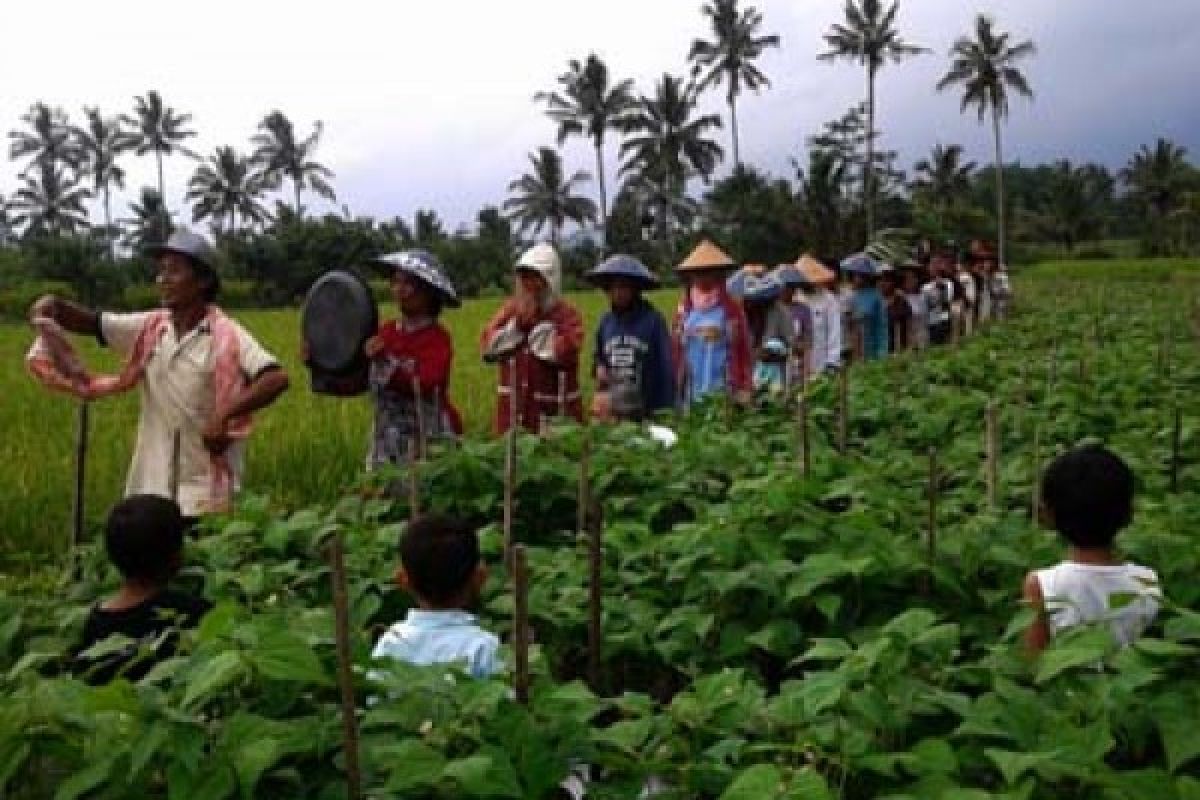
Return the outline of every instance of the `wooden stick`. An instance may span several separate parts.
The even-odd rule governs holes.
[[[1170,491],[1176,494],[1179,490],[1179,477],[1182,421],[1180,406],[1175,405],[1173,412],[1170,470]]]
[[[513,547],[513,588],[514,596],[513,639],[515,692],[517,701],[527,705],[529,696],[529,651],[530,641],[528,611],[528,589],[529,581],[526,551],[524,545],[518,544]]]
[[[802,394],[798,399],[797,413],[798,423],[798,441],[800,452],[801,475],[805,477],[811,475],[811,459],[808,417],[808,403],[806,394]]]
[[[602,537],[603,533],[603,511],[599,504],[589,500],[588,538],[589,548],[589,595],[588,666],[589,684],[594,692],[600,693],[600,674],[603,642],[602,637],[603,559]]]
[[[809,366],[809,355],[807,343],[803,343],[800,350],[801,362],[801,367],[799,372],[800,380],[800,389],[802,393],[806,395],[808,386],[809,376],[808,372]]]
[[[838,396],[838,449],[841,454],[846,454],[848,446],[848,438],[849,410],[848,405],[849,383],[849,364],[844,364],[838,372],[839,389]]]
[[[179,499],[180,464],[181,454],[181,435],[179,430],[174,430],[172,440],[172,447],[171,460],[169,468],[169,493],[172,500],[178,505]]]
[[[408,476],[408,496],[410,508],[410,521],[414,521],[420,516],[420,489],[419,458],[420,446],[416,441],[410,439],[409,443]]]
[[[82,544],[84,535],[86,499],[86,469],[89,433],[89,402],[85,400],[79,403],[78,410],[77,433],[75,459],[75,486],[72,519],[73,519],[71,545],[72,553]]]
[[[930,447],[928,451],[928,501],[927,524],[927,564],[929,571],[923,587],[924,593],[928,595],[932,591],[933,575],[933,569],[936,562],[937,538],[938,473],[937,468],[937,451],[935,447]]]
[[[520,423],[520,416],[516,409],[519,401],[518,393],[519,389],[516,373],[516,360],[511,362],[511,384],[510,388],[511,420],[505,443],[504,483],[503,496],[503,552],[504,562],[511,576],[512,564],[513,532],[515,496],[515,480],[517,456],[517,440]]]
[[[557,375],[558,389],[557,402],[558,400],[558,416],[564,420],[567,415],[566,386],[566,375],[565,371],[559,371]]]
[[[585,427],[581,443],[580,462],[577,496],[577,535],[584,536],[588,532],[587,523],[591,500],[589,475],[590,463],[591,441],[590,430]]]
[[[358,800],[361,796],[361,777],[359,761],[358,733],[352,667],[350,640],[349,605],[342,535],[340,531],[334,534],[328,549],[333,587],[336,650],[342,715],[345,761],[347,777],[347,793],[349,800]]]
[[[985,470],[987,502],[992,509],[998,508],[998,423],[997,408],[995,402],[989,401],[985,410],[985,449],[986,459]]]
[[[410,450],[410,460],[424,459],[426,440],[426,428],[420,383],[417,376],[413,375],[410,382],[413,399],[416,424],[416,441],[415,456]]]

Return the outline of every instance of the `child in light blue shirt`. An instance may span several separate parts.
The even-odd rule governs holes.
[[[486,566],[481,562],[477,532],[465,521],[442,515],[425,515],[409,523],[400,543],[400,563],[395,572],[395,582],[415,597],[418,607],[409,611],[405,619],[392,625],[373,647],[372,659],[392,658],[416,665],[461,663],[472,677],[485,678],[499,672],[502,666],[497,656],[499,639],[479,626],[476,617],[466,610],[474,605],[487,576]]]

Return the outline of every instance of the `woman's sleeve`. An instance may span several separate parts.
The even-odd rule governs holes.
[[[551,319],[555,327],[554,344],[553,348],[555,360],[561,367],[570,368],[578,364],[579,356],[583,346],[585,334],[581,314],[572,306],[564,302],[559,304]]]

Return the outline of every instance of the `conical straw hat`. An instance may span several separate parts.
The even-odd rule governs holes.
[[[682,272],[725,269],[733,269],[737,266],[733,259],[725,253],[717,246],[709,240],[705,239],[699,243],[686,259],[676,267],[677,271]]]
[[[796,266],[807,279],[814,284],[820,285],[829,283],[835,280],[836,276],[834,272],[826,267],[810,255],[806,253],[797,260]]]

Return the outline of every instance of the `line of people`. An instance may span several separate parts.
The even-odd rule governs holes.
[[[843,259],[836,272],[806,253],[793,265],[742,265],[705,239],[674,269],[684,287],[670,325],[643,295],[660,284],[653,272],[631,255],[614,255],[586,274],[589,281],[607,294],[609,305],[594,334],[590,357],[595,387],[589,411],[594,420],[643,420],[672,408],[685,409],[711,394],[727,394],[747,404],[757,392],[778,393],[841,367],[847,359],[873,360],[891,353],[953,342],[1008,311],[1012,293],[1005,271],[982,241],[960,254],[953,244],[919,248],[912,258],[880,259],[869,250]],[[38,336],[26,360],[32,373],[47,386],[88,400],[138,387],[142,396],[138,436],[125,494],[147,492],[177,499],[188,518],[227,508],[241,481],[244,441],[250,430],[250,413],[271,404],[289,385],[281,363],[215,304],[220,285],[213,248],[202,237],[181,229],[153,251],[163,309],[133,314],[100,312],[54,297],[39,298],[29,313]],[[440,320],[443,310],[461,305],[455,287],[433,253],[415,249],[377,256],[370,264],[388,276],[399,317],[383,322],[363,346],[374,413],[366,460],[368,470],[408,460],[416,439],[456,438],[463,433],[462,417],[449,391],[454,352],[452,337]],[[562,293],[562,262],[552,246],[538,243],[515,262],[513,292],[484,327],[479,342],[482,359],[498,367],[493,430],[501,434],[514,424],[537,434],[549,418],[583,419],[585,406],[579,377],[586,337],[581,313]],[[63,333],[90,334],[126,359],[118,376],[90,376]]]

